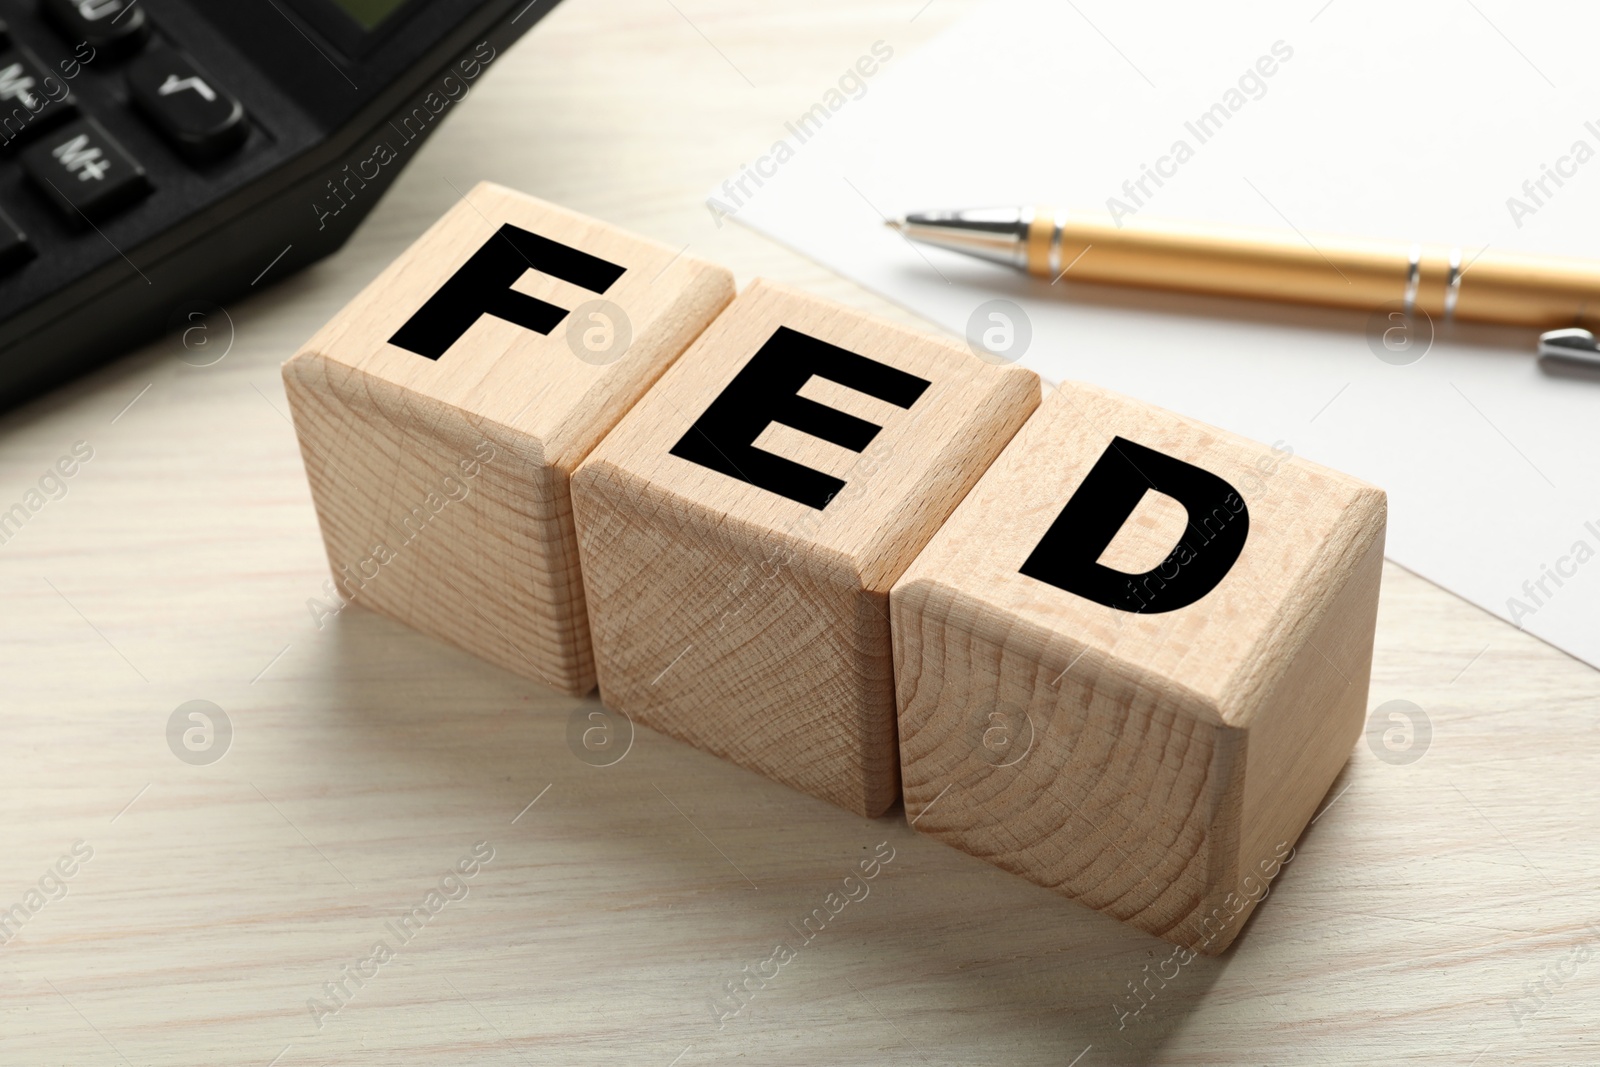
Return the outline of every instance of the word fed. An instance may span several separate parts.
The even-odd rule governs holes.
[[[571,695],[590,692],[647,725],[861,815],[878,816],[903,797],[915,829],[1173,942],[1213,954],[1227,947],[1258,897],[1237,887],[1303,829],[1363,729],[1386,516],[1383,492],[1293,456],[1097,387],[1067,382],[1043,399],[1034,373],[977,359],[964,346],[758,279],[738,296],[728,270],[544,202],[483,183],[446,214],[284,365],[285,382],[338,594]]]

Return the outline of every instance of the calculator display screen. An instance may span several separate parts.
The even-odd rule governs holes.
[[[372,30],[404,4],[406,0],[333,0],[337,5],[368,30]]]

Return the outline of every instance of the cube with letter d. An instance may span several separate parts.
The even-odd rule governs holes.
[[[1364,721],[1385,530],[1385,498],[1381,490],[1292,456],[1291,448],[1256,443],[1096,387],[1067,383],[1049,397],[895,585],[891,597],[902,766],[907,812],[917,830],[1194,951],[1217,954],[1232,942],[1344,764]]]
[[[323,596],[308,601],[319,624],[349,603],[363,605],[563,691],[581,695],[594,687],[594,670],[571,512],[569,477],[580,461],[734,296],[730,272],[652,241],[487,182],[476,186],[329,322],[284,367],[285,386],[333,574]]]
[[[899,797],[888,590],[1039,402],[1038,378],[1026,369],[989,365],[963,346],[758,280],[739,296],[577,470],[571,487],[602,698],[652,727],[860,814],[879,815]]]

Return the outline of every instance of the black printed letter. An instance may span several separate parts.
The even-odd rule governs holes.
[[[1020,569],[1021,573],[1108,607],[1136,613],[1164,613],[1194,604],[1218,585],[1239,557],[1248,535],[1249,515],[1244,500],[1231,485],[1211,472],[1116,436]],[[1098,560],[1149,489],[1175,498],[1187,511],[1186,534],[1157,568],[1135,576],[1099,564]]]
[[[603,293],[625,272],[625,268],[506,223],[391,337],[388,343],[437,361],[483,314],[491,315],[547,336],[566,316],[568,311],[510,288],[529,269],[553,276],[598,294]]]
[[[753,446],[753,442],[773,421],[855,452],[863,451],[882,427],[797,395],[813,374],[908,410],[931,384],[927,380],[781,326],[729,383],[672,450],[671,454],[820,510],[846,485],[844,481]]]

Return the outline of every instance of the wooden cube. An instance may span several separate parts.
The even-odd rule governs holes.
[[[963,346],[770,284],[757,281],[720,317],[579,468],[573,479],[573,497],[602,697],[647,725],[857,813],[879,815],[899,797],[888,589],[1039,402],[1039,381],[1030,371],[987,364]]]
[[[916,829],[1162,938],[1210,955],[1228,946],[1280,867],[1363,731],[1387,512],[1382,491],[1269,447],[1089,385],[1066,384],[1045,402],[896,584],[891,594],[902,766],[907,814]]]
[[[570,505],[569,478],[577,465],[733,297],[730,272],[623,230],[497,186],[480,183],[284,364],[285,384],[334,577],[327,598],[311,601],[318,622],[351,600],[567,693],[582,694],[594,687],[594,670]]]

